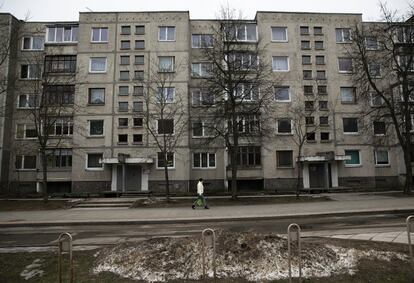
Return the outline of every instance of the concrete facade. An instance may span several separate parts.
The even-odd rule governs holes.
[[[62,183],[67,191],[98,193],[105,191],[123,191],[123,184],[131,191],[163,191],[165,186],[163,169],[158,167],[158,151],[146,127],[138,122],[149,109],[133,110],[134,103],[144,103],[144,96],[133,91],[139,85],[132,77],[136,71],[143,71],[144,77],[153,75],[161,57],[174,57],[175,73],[171,85],[182,100],[188,121],[204,112],[203,108],[192,105],[192,92],[199,84],[199,80],[191,76],[191,63],[203,62],[200,50],[192,47],[192,35],[208,34],[218,21],[190,19],[189,12],[80,12],[79,22],[45,23],[17,22],[11,15],[1,15],[2,22],[10,18],[19,25],[18,42],[13,48],[16,58],[6,69],[13,74],[16,91],[7,90],[8,104],[2,96],[1,104],[12,110],[13,118],[8,125],[3,116],[0,122],[1,151],[1,181],[13,192],[35,192],[41,179],[40,162],[35,139],[18,137],[17,129],[20,124],[30,124],[26,109],[21,107],[19,95],[31,93],[29,82],[32,78],[22,78],[22,66],[35,56],[76,56],[76,71],[54,74],[62,83],[73,76],[73,104],[69,106],[65,116],[73,126],[73,132],[59,138],[60,155],[54,159],[48,173],[49,180],[57,184]],[[248,22],[256,24],[259,44],[265,51],[264,59],[271,61],[273,56],[284,56],[288,58],[289,69],[285,72],[274,72],[270,75],[276,81],[281,80],[289,89],[292,100],[288,103],[272,102],[279,118],[286,118],[287,110],[296,98],[311,100],[316,96],[327,104],[327,110],[319,110],[314,117],[328,116],[328,123],[316,133],[316,140],[304,144],[300,186],[306,189],[326,187],[397,187],[404,172],[401,153],[395,143],[385,147],[374,146],[373,133],[361,128],[356,133],[343,133],[343,118],[359,118],[363,109],[359,102],[342,103],[340,89],[353,86],[351,75],[338,71],[338,58],[346,56],[349,44],[336,42],[336,29],[365,25],[360,14],[344,14],[257,12],[255,19]],[[191,134],[193,130],[189,127],[174,149],[174,165],[169,171],[172,192],[194,192],[196,180],[201,177],[206,181],[208,190],[224,191],[231,174],[226,149],[221,143],[205,147]],[[240,168],[238,174],[240,186],[251,190],[290,191],[296,188],[298,164],[293,160],[289,166],[278,166],[279,151],[291,151],[292,161],[298,154],[290,135],[277,133],[275,120],[274,131],[270,137],[260,142],[260,165]],[[44,49],[36,50],[24,48],[24,39],[33,37],[45,37]],[[272,27],[286,28],[287,39],[279,41],[272,40]],[[200,158],[215,158],[211,166],[194,167],[195,154]],[[377,148],[387,152],[388,164],[376,164],[375,156]],[[313,78],[318,71],[325,71],[327,78],[304,80],[302,71],[312,71]],[[36,168],[27,168],[21,156],[36,156]],[[348,164],[344,156],[351,151],[359,155],[357,164]],[[169,32],[168,27],[174,27],[175,37],[160,41],[160,32]],[[91,101],[90,92],[103,91],[102,102]],[[102,124],[102,133],[91,135],[91,125]],[[304,93],[304,86],[313,86],[314,95],[308,98]],[[96,68],[104,66],[102,70],[92,71],[92,61],[96,59]],[[318,86],[326,87],[326,93],[317,95]],[[119,161],[119,154],[128,154],[124,164]],[[58,40],[58,29],[63,27],[63,40]],[[310,64],[303,64],[303,56],[311,56]],[[329,139],[321,140],[320,132],[328,133]],[[127,141],[120,141],[120,135],[127,135]],[[302,42],[308,42],[310,46],[303,49]],[[317,55],[323,62],[315,63]],[[323,41],[323,47],[314,48]],[[9,157],[8,144],[12,144]],[[304,34],[305,26],[310,31]],[[246,140],[242,145],[250,145]]]

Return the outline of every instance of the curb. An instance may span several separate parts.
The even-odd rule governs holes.
[[[275,215],[242,216],[236,217],[208,217],[200,218],[200,217],[176,219],[168,218],[161,219],[129,220],[120,219],[114,220],[92,220],[64,221],[43,221],[35,222],[31,221],[11,222],[0,222],[0,228],[15,227],[32,227],[55,226],[71,226],[94,225],[133,225],[156,224],[181,224],[197,222],[201,222],[205,223],[212,222],[248,221],[263,220],[270,220],[291,219],[302,218],[325,217],[333,217],[359,215],[382,214],[399,214],[414,213],[414,208],[412,209],[399,209],[377,210],[362,210],[348,211],[329,213],[325,212],[321,213],[295,214]]]

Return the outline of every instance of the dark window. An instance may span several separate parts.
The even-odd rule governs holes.
[[[118,110],[121,112],[127,112],[128,110],[128,102],[119,102],[118,105],[119,105]]]
[[[166,161],[166,166],[172,168],[175,166],[174,163],[174,153],[170,152],[169,151],[166,155],[161,152],[158,152],[157,155],[157,167],[160,168],[164,168],[165,163]]]
[[[201,153],[193,153],[193,167],[196,168],[215,168],[215,154],[213,153],[208,153],[205,152]]]
[[[328,101],[319,101],[319,110],[328,110]]]
[[[15,165],[16,169],[36,169],[36,156],[22,155],[17,155]]]
[[[136,55],[135,58],[135,64],[138,65],[144,65],[144,55]]]
[[[309,111],[314,110],[314,101],[305,101],[305,110]]]
[[[317,70],[316,75],[316,79],[321,80],[325,80],[326,78],[326,71],[322,70]]]
[[[144,87],[142,86],[134,86],[134,90],[133,95],[137,95],[142,96],[144,93]]]
[[[103,135],[104,121],[105,120],[90,120],[89,122],[90,130],[89,128],[89,133],[91,136],[100,135],[98,136]]]
[[[301,49],[303,50],[307,50],[311,49],[310,41],[301,41]]]
[[[314,35],[323,35],[323,31],[322,27],[316,26],[314,28]]]
[[[381,121],[374,121],[373,124],[374,130],[374,134],[377,135],[385,135],[386,133],[386,127],[385,122]]]
[[[302,65],[310,65],[311,63],[311,56],[309,55],[302,55]]]
[[[329,117],[327,116],[320,116],[319,118],[319,122],[320,126],[325,126],[329,125]]]
[[[123,65],[129,65],[130,63],[130,56],[120,56],[120,64]]]
[[[144,71],[140,71],[136,70],[135,72],[134,70],[134,79],[136,80],[140,80],[140,81],[144,80]]]
[[[118,143],[121,144],[127,144],[128,142],[128,135],[126,134],[119,134],[118,137]]]
[[[159,119],[158,122],[158,134],[174,134],[174,120],[172,119]]]
[[[135,26],[135,34],[138,35],[144,35],[145,33],[145,26],[143,25],[139,25]]]
[[[129,26],[121,26],[121,34],[124,35],[130,35],[131,33],[131,27]]]
[[[316,65],[324,65],[325,63],[325,56],[321,55],[316,55],[318,56],[315,56]]]
[[[310,70],[303,70],[303,79],[306,80],[311,80],[312,78],[312,71]]]
[[[134,101],[133,104],[133,111],[136,112],[142,112],[143,110],[143,102],[139,101]]]
[[[315,139],[315,132],[310,132],[312,133],[306,133],[306,140],[309,141],[315,141],[316,137]]]
[[[133,126],[136,127],[142,127],[143,125],[143,118],[133,118]]]
[[[306,126],[307,125],[314,125],[314,117],[310,116],[309,117],[305,117]]]
[[[277,129],[278,133],[291,134],[292,132],[291,124],[291,120],[289,119],[279,119],[277,122]]]
[[[193,137],[202,137],[203,135],[203,126],[202,122],[196,122],[192,123],[192,133]]]
[[[143,141],[143,135],[141,134],[133,134],[133,143],[142,143]]]
[[[353,70],[352,59],[350,58],[338,58],[339,70],[341,72],[352,72]]]
[[[324,42],[322,41],[316,41],[314,42],[315,44],[315,50],[323,50],[324,48]]]
[[[277,167],[293,168],[293,151],[291,150],[286,150],[284,151],[278,151],[276,152],[277,158]]]
[[[343,129],[344,133],[358,133],[358,122],[357,118],[343,118]]]
[[[104,165],[100,163],[100,161],[103,157],[103,154],[101,153],[89,153],[87,156],[87,168],[102,168],[103,166]]]
[[[241,166],[251,167],[252,166],[260,166],[261,164],[261,147],[259,146],[240,146],[238,150],[237,164]]]
[[[304,94],[307,95],[313,95],[313,86],[304,86]]]
[[[135,43],[135,49],[145,49],[145,41],[143,40],[136,40]]]
[[[300,29],[300,34],[303,35],[309,35],[309,27],[307,26],[301,26]]]
[[[327,93],[327,87],[325,86],[318,86],[318,94],[321,95],[326,95]]]
[[[45,73],[75,73],[76,71],[76,56],[68,55],[59,55],[55,56],[46,56],[45,59]]]
[[[118,118],[118,127],[128,127],[128,118]]]
[[[47,156],[47,166],[51,168],[65,168],[72,167],[72,150],[70,149],[56,149],[52,150],[49,150],[46,152]]]
[[[45,97],[47,101],[50,105],[70,105],[74,103],[74,99],[75,87],[74,85],[45,85],[44,88]]]
[[[130,49],[130,41],[128,40],[122,40],[121,43],[121,49],[124,50]]]
[[[330,133],[328,132],[322,132],[321,131],[320,136],[321,141],[329,141],[330,139]]]

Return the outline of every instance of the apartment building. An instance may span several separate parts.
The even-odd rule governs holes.
[[[1,157],[1,178],[3,191],[22,193],[40,191],[42,173],[36,135],[28,111],[36,106],[32,99],[33,85],[41,73],[53,79],[42,85],[42,89],[66,106],[53,126],[48,157],[48,190],[52,192],[163,191],[165,187],[162,157],[144,122],[145,111],[152,111],[145,106],[145,84],[139,82],[156,73],[161,66],[175,75],[171,85],[162,89],[172,102],[179,96],[184,105],[183,109],[189,122],[185,133],[168,156],[168,164],[172,191],[183,192],[194,190],[196,180],[201,177],[206,181],[208,190],[225,190],[231,174],[226,146],[220,143],[204,144],[199,142],[208,136],[202,124],[195,127],[191,122],[193,117],[203,114],[210,98],[199,87],[199,74],[203,72],[202,48],[208,48],[209,35],[217,20],[191,20],[188,12],[81,12],[78,22],[22,22],[7,14],[1,15],[0,19],[18,26],[18,35],[6,67],[13,87],[7,90],[1,102],[10,112],[0,123],[2,140]],[[241,43],[258,43],[265,51],[264,56],[272,65],[272,78],[282,81],[273,102],[277,117],[270,137],[254,143],[244,140],[240,146],[240,161],[238,180],[240,189],[281,191],[294,189],[299,169],[303,188],[380,187],[398,187],[404,169],[401,152],[394,142],[386,146],[373,145],[374,136],[383,135],[383,127],[379,123],[368,130],[370,121],[360,117],[363,110],[350,74],[350,64],[347,51],[352,27],[365,25],[360,14],[257,12],[255,19],[246,21],[245,28],[238,38]],[[286,111],[299,97],[311,107],[318,103],[317,111],[309,119],[309,124],[316,119],[321,127],[309,137],[304,145],[299,168],[296,159],[298,149],[292,141],[294,119],[286,115]],[[166,121],[153,121],[157,126],[158,133],[174,133],[173,123]],[[33,64],[34,58],[41,58],[42,64]]]

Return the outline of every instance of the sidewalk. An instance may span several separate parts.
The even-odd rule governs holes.
[[[281,204],[248,205],[240,206],[224,206],[212,207],[208,210],[192,210],[190,199],[188,207],[158,208],[142,208],[134,209],[122,208],[118,209],[64,210],[32,211],[0,212],[0,227],[32,225],[83,224],[131,224],[189,222],[197,221],[236,220],[241,219],[245,220],[299,217],[312,217],[312,215],[331,215],[373,213],[414,212],[414,197],[396,197],[373,194],[359,193],[348,193],[346,194],[326,194],[334,200],[332,201],[303,203]]]

